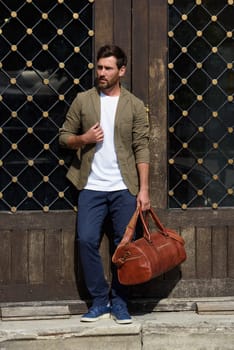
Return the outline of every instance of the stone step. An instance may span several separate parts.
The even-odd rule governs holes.
[[[92,349],[99,350],[169,350],[234,350],[234,314],[225,314],[227,310],[227,304],[225,304],[224,315],[219,312],[210,314],[204,313],[198,314],[195,300],[179,300],[177,306],[179,311],[175,311],[176,302],[172,308],[172,301],[161,301],[161,310],[155,311],[155,304],[148,308],[146,306],[146,313],[133,314],[133,323],[128,325],[120,325],[111,319],[103,320],[92,323],[86,323],[80,322],[80,315],[67,315],[66,310],[62,310],[66,314],[66,318],[60,318],[42,319],[45,314],[45,309],[41,319],[8,320],[0,320],[0,350],[88,350]],[[203,299],[199,299],[199,303],[216,302],[223,302],[225,300],[217,298],[211,300]],[[227,298],[225,302],[230,301],[232,306],[233,298]],[[183,302],[186,310],[181,311]],[[30,308],[30,319],[32,310]],[[135,308],[138,309],[136,302]]]

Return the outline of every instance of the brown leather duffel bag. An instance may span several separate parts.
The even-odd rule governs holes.
[[[133,215],[126,229],[125,233],[112,258],[112,262],[117,266],[118,277],[120,282],[125,285],[134,285],[146,282],[172,269],[186,260],[186,254],[184,246],[184,240],[179,234],[172,230],[164,227],[151,207],[150,209],[144,213],[138,208]],[[143,229],[143,236],[135,241],[133,239],[135,232],[138,216],[141,220]],[[152,218],[157,228],[157,231],[150,232],[149,225],[149,218]]]

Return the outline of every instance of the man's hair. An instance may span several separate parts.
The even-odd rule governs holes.
[[[127,64],[127,57],[124,51],[119,47],[115,45],[104,45],[106,46],[102,46],[98,51],[97,56],[97,62],[100,58],[104,58],[113,56],[115,57],[117,61],[117,66],[119,70],[122,66],[126,66]]]

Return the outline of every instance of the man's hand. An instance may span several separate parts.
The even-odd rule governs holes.
[[[91,127],[87,132],[82,135],[81,135],[83,139],[85,145],[86,144],[90,144],[100,142],[102,142],[104,138],[104,134],[102,129],[99,123],[97,123]]]

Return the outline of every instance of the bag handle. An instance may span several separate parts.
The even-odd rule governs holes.
[[[148,241],[150,242],[151,240],[151,235],[149,230],[148,219],[148,215],[150,215],[158,229],[159,233],[163,234],[165,236],[169,236],[174,239],[184,244],[184,239],[171,229],[165,228],[156,214],[153,210],[151,206],[150,209],[146,211],[145,215],[145,219],[143,213],[143,212],[141,208],[137,208],[129,222],[127,226],[123,237],[120,243],[122,246],[122,244],[126,244],[132,241],[135,231],[137,222],[139,215],[144,229],[143,237]]]

